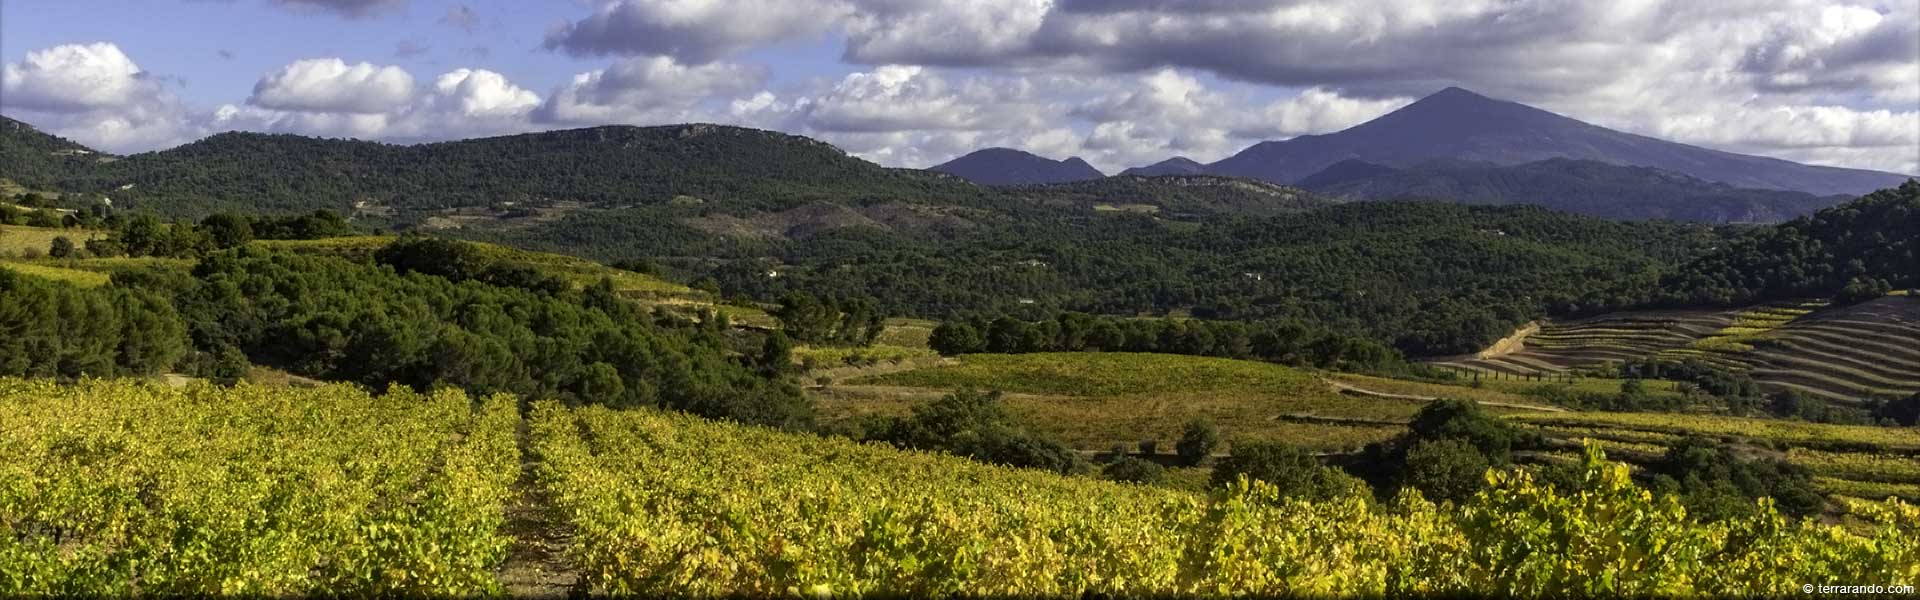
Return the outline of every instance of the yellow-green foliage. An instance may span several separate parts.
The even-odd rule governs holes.
[[[1913,502],[1920,502],[1920,485],[1913,484],[1872,481],[1864,481],[1827,477],[1814,477],[1814,483],[1823,493],[1860,498],[1879,500],[1892,498]]]
[[[876,340],[876,344],[908,348],[927,349],[932,330],[937,326],[936,322],[916,319],[895,318],[887,320],[885,327],[880,335]]]
[[[1787,459],[1790,463],[1807,467],[1818,475],[1850,480],[1913,484],[1920,484],[1920,459],[1896,455],[1828,452],[1798,448],[1788,450]]]
[[[494,572],[511,542],[501,531],[504,503],[519,472],[516,401],[506,396],[487,398],[477,407],[458,390],[425,396],[400,389],[376,397],[349,385],[306,389],[247,385],[225,390],[198,383],[182,389],[125,381],[91,381],[64,387],[40,381],[0,380],[0,595],[159,596],[452,595],[498,592]]]
[[[1808,582],[1920,581],[1920,509],[1900,503],[1860,508],[1871,525],[1863,534],[1812,522],[1788,522],[1764,503],[1756,518],[1702,525],[1693,521],[1675,498],[1656,498],[1633,484],[1625,468],[1588,449],[1581,493],[1561,493],[1519,472],[1491,472],[1489,489],[1460,506],[1436,506],[1410,493],[1382,507],[1363,495],[1316,503],[1279,499],[1277,490],[1263,483],[1241,484],[1210,496],[988,466],[955,458],[705,421],[648,411],[626,412],[536,404],[529,427],[541,481],[574,534],[566,552],[595,591],[626,594],[785,596],[878,594],[923,596],[1378,595],[1416,593],[1524,596],[1786,595]]]
[[[64,261],[54,262],[46,262],[0,261],[0,269],[10,270],[21,274],[70,284],[82,287],[97,287],[107,285],[111,278],[107,273],[65,267]]]
[[[966,355],[955,364],[855,379],[848,384],[889,386],[930,392],[930,396],[965,387],[1009,392],[1004,405],[1023,427],[1083,449],[1103,450],[1115,445],[1154,439],[1169,449],[1188,422],[1204,417],[1217,425],[1226,440],[1281,441],[1322,450],[1350,450],[1393,437],[1405,429],[1396,425],[1357,425],[1286,421],[1279,416],[1306,415],[1392,421],[1410,418],[1422,405],[1418,402],[1338,394],[1310,373],[1271,363],[1191,356],[1126,353],[1038,353],[1014,355]],[[908,407],[881,397],[872,402],[902,412]],[[821,403],[829,413],[840,409],[834,401]]]
[[[1695,341],[1688,345],[1687,349],[1708,353],[1744,353],[1754,349],[1753,342],[1762,339],[1774,330],[1810,313],[1815,309],[1824,306],[1825,302],[1803,302],[1785,306],[1773,305],[1751,308],[1736,314],[1729,325],[1712,335]],[[1676,359],[1685,355],[1673,354]]]
[[[1582,412],[1562,414],[1538,413],[1519,413],[1508,417],[1535,424],[1610,429],[1623,429],[1684,435],[1695,434],[1713,437],[1731,437],[1796,445],[1815,445],[1833,443],[1870,444],[1892,449],[1920,449],[1920,430],[1908,428],[1821,424],[1796,421],[1695,414]]]
[[[806,361],[810,360],[816,365],[830,367],[837,365],[866,364],[903,361],[912,359],[938,357],[937,353],[929,349],[877,344],[869,347],[819,347],[803,346],[794,349],[794,356],[797,360]]]
[[[105,237],[105,232],[82,229],[42,228],[11,225],[0,225],[0,257],[23,257],[31,255],[44,256],[49,250],[54,239],[64,236],[74,243],[76,248],[84,248],[86,242],[96,237]]]

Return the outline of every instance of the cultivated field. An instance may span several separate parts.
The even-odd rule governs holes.
[[[457,390],[424,396],[399,389],[376,397],[349,385],[306,389],[244,385],[229,390],[200,385],[177,388],[125,381],[95,381],[64,387],[49,382],[0,379],[0,571],[0,596],[130,596],[474,595],[500,591],[494,571],[511,542],[502,529],[505,501],[521,469],[514,434],[519,418],[513,398],[499,396],[477,403]]]
[[[1013,355],[968,355],[935,365],[855,378],[813,391],[824,420],[831,422],[866,414],[905,415],[914,406],[961,388],[1005,391],[1004,405],[1023,426],[1083,450],[1106,450],[1117,444],[1133,447],[1143,440],[1156,441],[1160,452],[1169,452],[1186,424],[1199,417],[1214,422],[1227,440],[1283,441],[1327,452],[1349,451],[1398,435],[1423,401],[1342,393],[1315,373],[1263,362],[1173,355],[1124,353],[1040,353]],[[1516,399],[1513,404],[1539,404],[1532,400]],[[1522,409],[1493,407],[1496,413]]]
[[[1747,374],[1768,388],[1797,390],[1834,401],[1857,403],[1874,397],[1902,397],[1920,392],[1920,299],[1897,295],[1850,306],[1831,308],[1820,302],[1783,302],[1734,311],[1670,311],[1619,313],[1585,320],[1546,324],[1510,352],[1444,359],[1432,364],[1497,380],[1536,380],[1613,362],[1654,357],[1675,360],[1698,360]]]

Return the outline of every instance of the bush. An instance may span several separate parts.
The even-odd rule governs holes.
[[[1134,457],[1124,457],[1107,465],[1102,471],[1102,476],[1110,480],[1121,482],[1151,485],[1157,485],[1163,483],[1166,478],[1165,469],[1155,462]]]
[[[1278,489],[1281,497],[1311,500],[1323,500],[1356,494],[1366,487],[1355,478],[1320,464],[1317,458],[1305,450],[1285,444],[1261,442],[1235,445],[1231,455],[1218,463],[1213,471],[1212,484],[1216,487],[1230,486],[1241,477],[1268,483]]]
[[[1058,442],[1029,433],[1015,426],[1000,404],[1001,393],[966,389],[947,395],[934,402],[915,407],[911,416],[893,420],[871,432],[865,440],[886,442],[902,448],[941,451],[991,463],[1017,467],[1043,469],[1065,474],[1084,473],[1092,469],[1078,453]]]
[[[1461,502],[1470,498],[1485,486],[1485,475],[1490,466],[1488,459],[1479,449],[1460,439],[1421,440],[1408,450],[1400,475],[1400,487],[1418,489],[1431,500]]]
[[[1196,466],[1208,459],[1220,441],[1220,435],[1212,423],[1205,419],[1196,419],[1188,424],[1176,446],[1181,465]]]
[[[1648,471],[1655,476],[1654,489],[1679,495],[1691,513],[1704,520],[1718,520],[1753,515],[1758,509],[1753,500],[1760,497],[1771,497],[1781,512],[1793,516],[1813,516],[1824,506],[1824,499],[1813,486],[1811,473],[1805,469],[1776,459],[1745,460],[1724,445],[1698,437],[1689,437],[1672,446],[1659,462],[1649,466]]]

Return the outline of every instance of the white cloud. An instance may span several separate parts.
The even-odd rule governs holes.
[[[541,103],[541,98],[535,93],[515,86],[504,76],[496,72],[463,68],[441,75],[434,84],[434,104],[444,104],[447,109],[457,109],[457,114],[468,117],[487,118],[522,116],[528,113]]]
[[[555,90],[534,116],[542,122],[583,124],[644,123],[657,124],[695,120],[702,103],[753,93],[764,85],[769,75],[764,68],[728,63],[693,65],[682,64],[669,57],[624,59],[606,68],[578,74],[567,84]]]
[[[386,113],[404,106],[412,99],[414,80],[405,70],[394,66],[378,66],[365,62],[349,65],[336,57],[296,61],[257,81],[248,103],[271,110],[325,113],[348,112],[366,114]]]
[[[6,65],[0,76],[0,91],[4,91],[4,103],[10,107],[55,112],[81,112],[130,104],[139,97],[156,93],[158,85],[143,73],[141,69],[114,44],[113,43],[69,44],[31,52],[19,63]]]
[[[81,143],[104,151],[122,153],[175,145],[191,140],[197,131],[192,128],[187,110],[157,77],[150,76],[113,43],[60,45],[28,53],[22,61],[0,67],[0,109]]]

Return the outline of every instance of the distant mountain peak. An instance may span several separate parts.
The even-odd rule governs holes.
[[[1181,156],[1176,156],[1151,165],[1127,169],[1120,175],[1145,176],[1186,175],[1199,175],[1208,173],[1206,166],[1194,160]]]
[[[1357,160],[1398,169],[1412,168],[1438,160],[1478,162],[1507,167],[1558,158],[1662,169],[1739,188],[1804,191],[1815,195],[1860,194],[1899,184],[1906,176],[1863,170],[1804,165],[1774,158],[1741,155],[1612,130],[1516,102],[1489,97],[1458,87],[1448,87],[1375,119],[1337,132],[1255,144],[1238,154],[1207,166],[1208,172],[1295,184],[1344,160]]]
[[[1016,149],[994,147],[976,151],[934,167],[929,170],[958,176],[978,184],[989,185],[1021,185],[1059,183],[1105,178],[1105,174],[1078,157],[1058,161]]]

